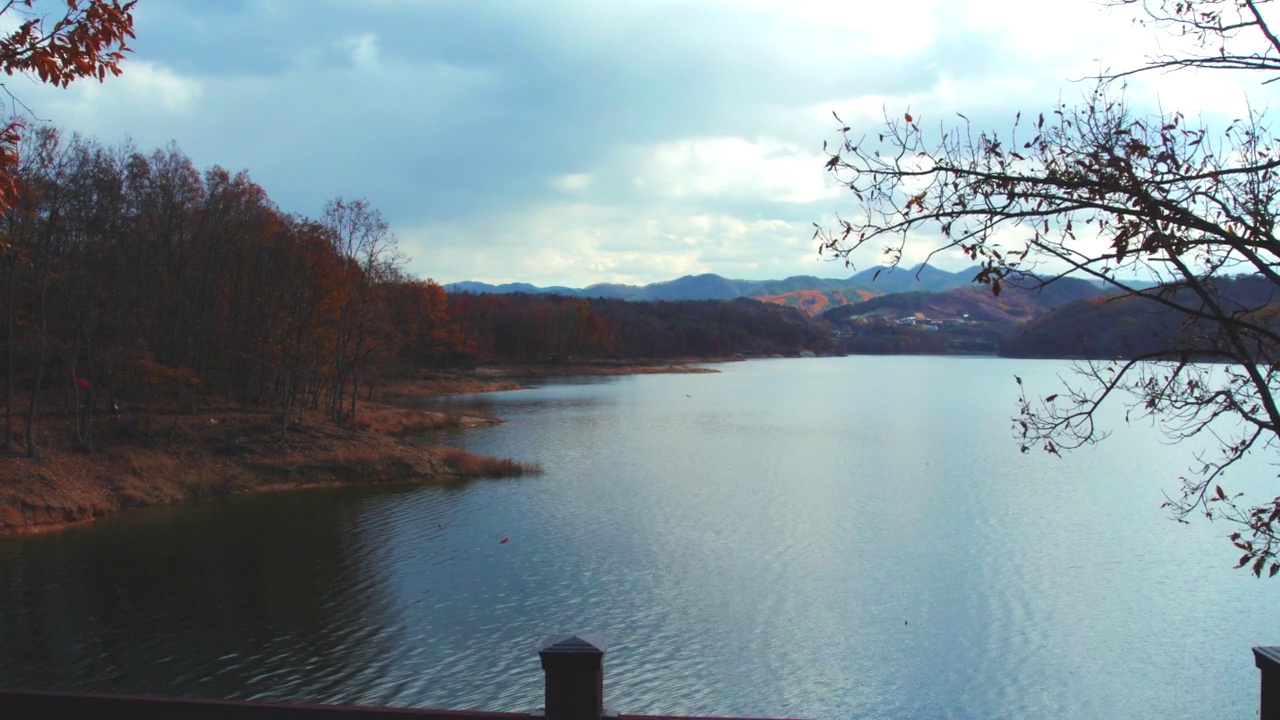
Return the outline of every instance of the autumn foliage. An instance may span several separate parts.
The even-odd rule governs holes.
[[[61,17],[49,23],[49,18],[34,11],[35,0],[9,0],[0,9],[0,16],[16,14],[22,17],[16,29],[0,39],[0,68],[9,76],[20,74],[37,77],[41,82],[63,87],[80,78],[94,78],[100,81],[121,74],[120,65],[129,49],[126,42],[134,37],[132,13],[135,1],[121,3],[117,0],[66,0],[66,7]],[[17,189],[14,174],[18,160],[18,144],[23,123],[15,118],[0,128],[0,211],[15,202]]]
[[[474,344],[450,317],[447,297],[437,284],[407,277],[380,215],[363,201],[334,201],[319,221],[282,213],[247,175],[215,167],[201,172],[176,146],[145,154],[130,146],[109,147],[45,127],[24,140],[17,176],[19,198],[0,218],[0,228],[13,246],[0,259],[0,286],[4,291],[7,445],[12,449],[18,412],[28,453],[35,455],[45,407],[61,418],[73,414],[81,446],[92,447],[95,412],[147,410],[164,413],[189,411],[196,394],[276,410],[286,432],[291,410],[330,408],[340,425],[353,420],[351,399],[381,375],[405,366],[473,360]],[[351,244],[352,234],[382,227],[376,244]],[[93,388],[89,393],[76,384],[79,378]]]

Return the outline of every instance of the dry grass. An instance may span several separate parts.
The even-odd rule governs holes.
[[[366,429],[385,434],[399,436],[418,435],[442,429],[453,429],[498,424],[500,420],[474,411],[464,415],[455,415],[432,411],[401,408],[371,403],[362,403],[357,414],[358,422]]]
[[[441,460],[461,475],[488,478],[518,477],[528,475],[537,475],[543,472],[541,466],[535,463],[525,463],[507,459],[480,455],[456,448],[442,448],[438,450]]]
[[[658,362],[620,361],[603,360],[572,363],[536,363],[489,365],[482,366],[469,373],[443,372],[424,372],[415,377],[379,382],[374,391],[375,398],[381,401],[418,397],[491,392],[524,389],[520,380],[575,375],[616,375],[670,373],[710,373],[718,371],[692,364],[705,361],[698,359],[687,359]]]
[[[677,374],[704,373],[714,373],[719,371],[692,364],[705,361],[695,359],[655,362],[601,360],[588,362],[510,364],[476,369],[477,375],[493,379],[504,378],[528,378],[537,379],[550,377],[592,375]]]
[[[377,400],[384,401],[407,398],[492,392],[521,389],[524,387],[514,380],[474,374],[439,372],[428,372],[412,378],[405,378],[392,381],[382,381],[375,387],[374,394]]]

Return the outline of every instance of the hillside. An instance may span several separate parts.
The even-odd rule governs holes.
[[[1035,358],[1066,357],[1097,358],[1124,358],[1171,351],[1206,354],[1214,339],[1208,328],[1186,322],[1187,316],[1147,298],[1132,297],[1098,297],[1065,304],[1022,326],[1005,338],[999,349],[1001,356]],[[1280,291],[1268,280],[1254,275],[1220,280],[1217,285],[1218,299],[1226,309],[1245,314],[1267,313],[1274,318],[1280,308]],[[1192,302],[1191,290],[1170,288],[1167,292],[1180,302]]]
[[[1056,306],[1102,292],[1084,280],[1061,279],[1035,290],[1010,285],[997,297],[987,287],[968,284],[967,274],[921,269],[881,274],[861,273],[845,281],[805,277],[766,282],[732,281],[716,275],[692,276],[644,288],[658,300],[635,300],[639,287],[609,286],[622,297],[580,297],[524,292],[449,292],[449,311],[458,321],[459,345],[470,349],[475,358],[509,362],[562,362],[569,358],[645,358],[716,357],[835,352],[870,353],[995,353],[1007,334]],[[887,281],[882,287],[943,287],[939,292],[912,291],[880,295],[858,287],[858,283]],[[757,297],[729,296],[747,291],[776,293]],[[719,296],[704,300],[680,299],[692,295]]]
[[[845,351],[853,353],[996,353],[1007,336],[1022,325],[1065,303],[1098,296],[1102,290],[1087,281],[1064,278],[1037,289],[1009,285],[998,297],[986,286],[965,286],[934,293],[918,292],[895,293],[872,298],[860,303],[834,307],[822,313],[821,318],[837,326],[837,337],[843,341]]]
[[[665,300],[637,302],[614,298],[583,298],[524,293],[482,294],[455,292],[448,295],[449,310],[457,322],[457,332],[471,355],[463,361],[530,362],[562,362],[592,359],[629,359],[724,358],[759,355],[795,355],[804,351],[821,352],[831,351],[828,325],[794,309],[740,297],[732,300]],[[421,365],[430,365],[428,357]]]
[[[762,295],[755,298],[760,301],[794,308],[811,316],[819,316],[829,309],[864,302],[878,296],[869,290],[823,290],[810,289],[790,291],[778,294]]]
[[[1064,277],[1038,290],[1009,285],[998,297],[988,287],[970,285],[937,292],[904,292],[873,297],[858,304],[832,308],[821,315],[824,319],[837,323],[859,318],[879,318],[900,319],[910,317],[935,320],[967,320],[974,322],[1023,323],[1041,315],[1051,309],[1072,301],[1098,296],[1103,292],[1090,282]]]

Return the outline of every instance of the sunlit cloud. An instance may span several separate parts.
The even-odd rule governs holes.
[[[775,275],[779,267],[804,268],[804,273],[825,275],[830,264],[819,262],[810,239],[813,226],[779,220],[748,220],[728,215],[660,213],[645,207],[549,204],[521,209],[500,217],[452,223],[440,223],[404,230],[399,235],[403,249],[418,258],[428,249],[435,259],[431,266],[415,264],[411,269],[445,282],[472,279],[495,283],[521,281],[542,284],[563,284],[562,277],[582,278],[574,284],[579,286],[601,282],[640,284],[692,274],[714,272],[731,277],[766,279]]]

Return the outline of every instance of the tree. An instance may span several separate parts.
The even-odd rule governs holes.
[[[323,210],[322,223],[329,232],[333,249],[345,261],[346,295],[339,304],[333,365],[336,376],[331,411],[335,423],[345,424],[354,419],[361,373],[368,362],[379,353],[387,350],[385,340],[388,333],[379,331],[385,318],[386,305],[380,303],[379,290],[383,284],[400,279],[403,260],[397,249],[398,242],[380,212],[363,199],[351,201],[338,198],[328,202]],[[344,402],[346,382],[349,378],[352,390],[349,407]]]
[[[1265,85],[1280,71],[1280,41],[1271,22],[1270,0],[1110,0],[1110,6],[1134,6],[1146,28],[1190,42],[1186,52],[1151,58],[1144,66],[1101,76],[1080,105],[1062,103],[1034,116],[1016,115],[1008,132],[977,131],[967,119],[933,132],[909,112],[887,119],[882,134],[865,139],[844,126],[840,144],[828,151],[827,169],[857,200],[858,212],[814,233],[822,252],[845,258],[858,248],[883,246],[888,263],[897,264],[909,239],[933,236],[933,253],[958,249],[980,266],[975,278],[996,294],[1011,284],[1042,287],[1068,275],[1098,280],[1114,292],[1177,318],[1157,345],[1116,361],[1079,364],[1077,377],[1065,390],[1039,399],[1020,389],[1020,412],[1014,423],[1024,451],[1037,446],[1053,454],[1102,440],[1107,431],[1095,423],[1100,406],[1111,400],[1128,404],[1127,418],[1150,418],[1170,440],[1208,439],[1217,449],[1201,455],[1166,504],[1180,522],[1198,513],[1240,525],[1230,538],[1242,552],[1238,563],[1258,575],[1280,573],[1280,498],[1253,501],[1224,490],[1222,473],[1248,452],[1280,452],[1280,242],[1275,223],[1280,210],[1280,150],[1264,109],[1217,129],[1173,111],[1141,112],[1125,96],[1124,77],[1148,71],[1231,70],[1259,73]]]
[[[41,81],[62,87],[79,78],[95,77],[101,82],[108,75],[120,75],[119,66],[128,50],[126,41],[134,36],[132,12],[136,0],[67,0],[56,21],[37,13],[34,0],[8,0],[0,6],[0,17],[20,16],[16,29],[0,38],[0,68],[8,75],[33,75]],[[0,255],[6,280],[5,341],[5,453],[12,451],[10,424],[13,404],[15,338],[14,293],[19,256],[5,236],[0,235]],[[0,126],[0,214],[9,210],[18,199],[19,145],[23,123],[16,118]],[[33,428],[34,408],[29,408],[27,426],[28,452],[34,454]],[[14,104],[21,104],[10,94]]]
[[[21,18],[16,29],[0,39],[0,68],[8,75],[33,75],[43,82],[66,88],[74,80],[88,77],[104,81],[107,75],[118,76],[128,40],[134,37],[132,11],[137,0],[66,0],[61,16],[52,21],[36,11],[35,0],[8,0],[0,6],[0,16],[17,15]],[[12,119],[0,131],[0,211],[12,204],[17,192],[13,171],[18,163],[17,147],[22,123]]]

